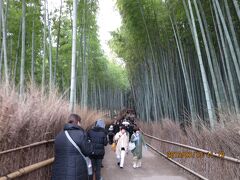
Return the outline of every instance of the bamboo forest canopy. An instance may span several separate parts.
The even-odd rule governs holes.
[[[61,0],[61,6],[52,11],[48,5],[51,0],[0,0],[0,13],[4,14],[0,20],[1,38],[0,74],[1,82],[11,83],[20,89],[20,95],[26,90],[26,85],[29,81],[41,87],[43,92],[47,93],[55,88],[66,95],[70,88],[72,43],[73,7],[73,0]],[[109,109],[114,110],[123,108],[127,94],[127,90],[129,85],[125,69],[113,61],[109,60],[102,51],[98,37],[98,28],[96,18],[98,7],[98,2],[94,0],[82,0],[77,2],[77,9],[76,64],[76,86],[75,103],[79,104],[82,106],[97,109]]]
[[[217,124],[224,125],[227,119],[222,116],[239,114],[240,96],[240,52],[239,44],[240,37],[240,0],[234,0],[116,0],[116,4],[122,17],[122,26],[116,31],[112,33],[112,40],[108,43],[118,56],[125,61],[125,67],[121,66],[113,60],[109,60],[104,54],[99,41],[97,21],[98,1],[94,0],[59,0],[61,6],[50,11],[49,0],[0,0],[0,41],[0,79],[1,83],[11,84],[19,89],[20,97],[23,97],[26,90],[26,85],[29,81],[41,87],[43,93],[48,93],[57,88],[61,92],[69,97],[72,111],[75,104],[95,109],[115,111],[125,107],[133,107],[141,119],[148,121],[162,121],[162,119],[170,119],[183,124],[191,124],[195,129],[202,122],[212,128]]]
[[[117,0],[117,6],[123,19],[123,24],[120,29],[112,33],[113,37],[110,44],[116,53],[125,60],[126,66],[128,72],[136,110],[142,119],[149,121],[165,119],[171,119],[184,124],[190,121],[193,127],[198,126],[201,118],[207,126],[214,127],[217,123],[224,125],[225,121],[222,117],[223,114],[239,114],[240,92],[240,51],[239,47],[240,33],[240,0],[208,0],[210,1],[199,0]]]

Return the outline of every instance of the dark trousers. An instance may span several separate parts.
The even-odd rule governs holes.
[[[95,176],[96,180],[100,180],[101,178],[101,171],[102,159],[91,159],[92,161],[93,171],[95,174]]]
[[[108,135],[109,139],[109,144],[111,145],[113,142],[114,134],[112,133]]]

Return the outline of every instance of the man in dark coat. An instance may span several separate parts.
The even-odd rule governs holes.
[[[116,121],[113,128],[115,129],[113,130],[115,135],[116,134],[120,131],[120,122],[118,121]]]
[[[76,114],[71,114],[69,117],[68,122],[64,127],[64,131],[60,132],[57,136],[55,140],[55,160],[53,165],[52,180],[90,180],[90,177],[88,176],[87,167],[86,163],[83,157],[79,152],[71,143],[66,136],[64,132],[65,130],[68,131],[69,135],[78,146],[83,154],[87,156],[94,154],[93,150],[93,146],[88,140],[86,132],[79,126],[80,124],[81,118]]]
[[[102,120],[100,119],[96,121],[95,127],[88,131],[88,136],[93,144],[94,146],[94,150],[95,154],[90,156],[90,157],[92,161],[93,169],[95,173],[96,180],[100,180],[102,179],[101,174],[102,159],[104,158],[105,150],[104,146],[106,146],[108,142],[107,139],[107,132],[105,129],[105,122]]]
[[[114,132],[114,128],[113,125],[110,125],[109,129],[108,130],[108,136],[109,144],[112,145],[114,136],[115,136]]]

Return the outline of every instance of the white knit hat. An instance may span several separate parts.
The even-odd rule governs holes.
[[[111,125],[110,124],[109,131],[112,131],[113,129],[113,125]]]

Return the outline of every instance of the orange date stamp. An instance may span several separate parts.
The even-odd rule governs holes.
[[[225,154],[223,151],[218,152],[220,153],[207,152],[209,153],[197,152],[192,152],[184,151],[182,152],[167,152],[167,157],[172,159],[175,158],[202,158],[206,157],[210,158],[214,156],[215,155],[221,158],[222,158],[226,155]]]

